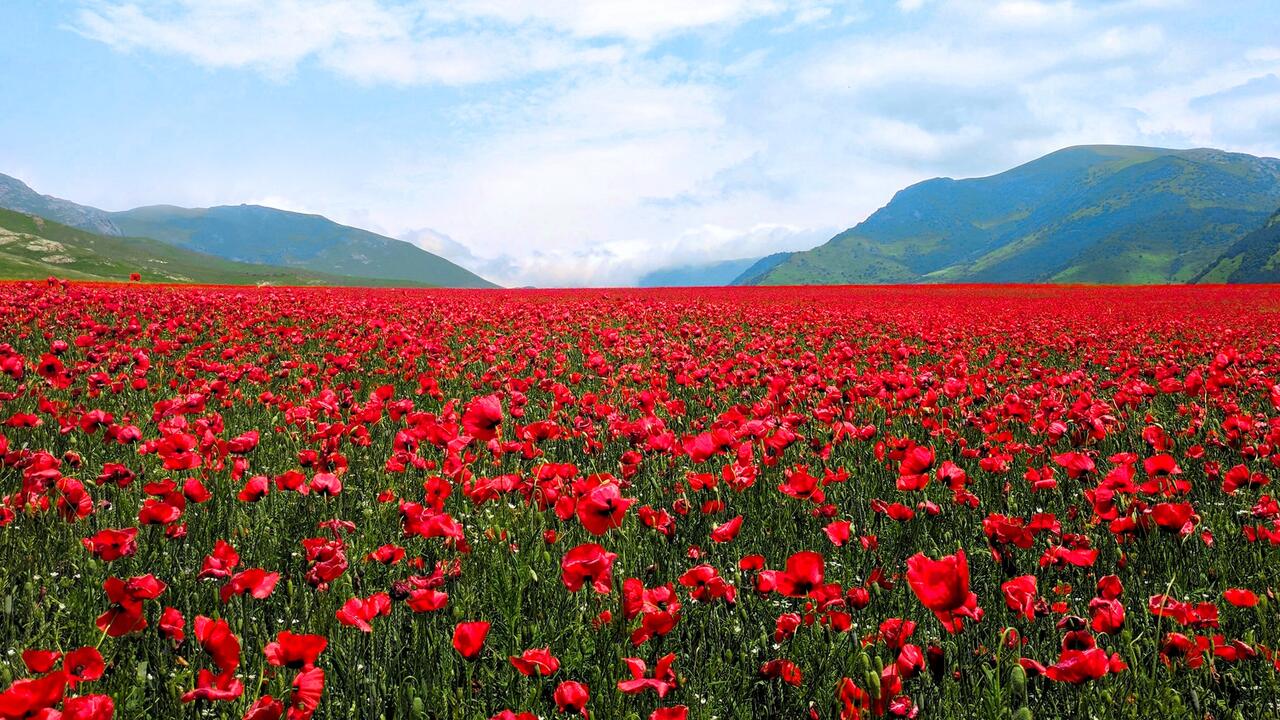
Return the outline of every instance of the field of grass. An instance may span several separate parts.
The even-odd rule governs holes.
[[[905,717],[994,720],[1278,717],[1280,505],[1271,496],[1280,464],[1280,292],[1275,287],[1148,288],[1012,286],[552,291],[434,291],[109,285],[75,282],[0,285],[0,718],[420,718],[740,719]]]

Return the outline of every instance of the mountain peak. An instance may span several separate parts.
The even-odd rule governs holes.
[[[9,175],[0,174],[0,208],[22,212],[53,220],[66,225],[108,235],[120,235],[119,228],[115,226],[103,211],[51,196],[38,193],[24,182]]]
[[[1064,148],[994,175],[965,179],[935,178],[902,189],[886,206],[818,248],[792,255],[757,277],[759,284],[812,284],[943,282],[1080,282],[1156,283],[1192,281],[1235,241],[1266,222],[1280,203],[1280,160],[1208,148],[1180,149],[1117,145],[1083,145]]]
[[[331,221],[322,215],[293,212],[254,204],[227,205],[204,208],[187,208],[170,205],[148,205],[121,212],[108,212],[38,193],[18,179],[0,174],[0,207],[49,219],[68,226],[108,236],[149,238],[188,250],[242,263],[271,265],[322,274],[447,287],[483,288],[496,286],[460,266],[409,243]]]

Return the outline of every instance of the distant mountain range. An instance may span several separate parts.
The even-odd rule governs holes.
[[[702,264],[687,264],[663,268],[649,272],[641,276],[637,283],[639,287],[700,287],[729,285],[745,271],[760,261],[760,257],[719,261]]]
[[[994,176],[969,179],[936,178],[907,187],[865,220],[812,250],[663,268],[641,276],[640,286],[1042,282],[1135,284],[1280,282],[1280,160],[1210,149],[1175,150],[1144,147],[1098,145],[1066,148]],[[252,205],[189,209],[159,205],[112,213],[38,193],[16,178],[0,175],[0,222],[0,277],[37,277],[45,274],[120,279],[137,270],[147,278],[183,282],[496,287],[470,271],[415,245],[311,215]]]
[[[109,212],[40,194],[15,178],[0,174],[0,208],[16,211],[107,237],[147,238],[188,252],[190,257],[212,256],[244,265],[275,266],[272,272],[280,278],[295,277],[310,285],[318,278],[328,278],[331,284],[354,285],[402,285],[473,288],[496,287],[492,283],[449,261],[412,244],[334,222],[324,217],[253,205],[225,206],[192,209],[169,206],[149,206],[121,212]],[[230,270],[221,266],[214,275]]]
[[[937,178],[908,187],[864,221],[811,250],[762,259],[735,279],[735,284],[847,284],[977,282],[1178,283],[1195,282],[1255,282],[1276,277],[1276,212],[1280,205],[1280,160],[1209,149],[1179,150],[1124,146],[1083,146],[1064,149],[991,177],[960,180]]]
[[[0,209],[0,278],[41,278],[52,276],[70,279],[124,281],[137,272],[146,282],[161,282],[248,285],[252,284],[366,286],[419,286],[406,281],[343,276],[285,267],[235,262],[151,239],[99,234],[23,212]]]

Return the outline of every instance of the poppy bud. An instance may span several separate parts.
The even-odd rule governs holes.
[[[1010,690],[1013,695],[1017,697],[1025,697],[1027,679],[1025,671],[1020,665],[1015,665],[1011,671],[1010,676]]]
[[[945,652],[942,647],[935,645],[930,645],[926,651],[926,662],[931,677],[935,683],[941,683],[945,669]]]
[[[412,586],[408,581],[397,581],[392,583],[389,594],[393,600],[400,601],[405,599],[409,596]]]

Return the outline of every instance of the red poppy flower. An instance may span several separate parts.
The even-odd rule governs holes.
[[[223,675],[239,668],[240,658],[240,641],[232,632],[225,619],[213,619],[203,616],[197,616],[193,624],[195,638],[212,658],[215,665]]]
[[[220,590],[220,598],[223,603],[228,602],[231,597],[242,595],[246,593],[257,599],[264,599],[269,596],[274,589],[280,577],[278,572],[268,572],[261,568],[250,568],[235,574]]]
[[[825,560],[821,554],[813,551],[801,551],[790,556],[786,562],[786,570],[776,575],[776,585],[778,592],[790,597],[803,597],[815,588],[822,584],[824,578]]]
[[[391,605],[390,595],[381,591],[366,598],[355,597],[347,600],[344,604],[335,614],[341,624],[356,627],[364,632],[372,632],[371,621],[376,617],[390,615]]]
[[[374,551],[365,556],[366,561],[374,561],[389,565],[397,563],[404,559],[406,555],[406,550],[402,547],[390,544],[381,546]]]
[[[627,509],[635,502],[631,499],[623,498],[617,485],[610,483],[598,485],[577,501],[576,513],[584,528],[593,535],[600,536],[610,529],[620,527]]]
[[[824,527],[824,533],[833,544],[838,547],[843,547],[850,540],[852,524],[850,521],[833,521]]]
[[[314,666],[320,654],[328,645],[328,639],[321,635],[295,634],[287,630],[279,632],[276,639],[265,646],[264,651],[267,662],[273,666],[297,669],[306,669]]]
[[[1091,617],[1091,627],[1095,632],[1107,634],[1115,634],[1123,627],[1125,620],[1125,611],[1123,603],[1118,600],[1096,597],[1091,600],[1089,606]]]
[[[42,712],[54,707],[62,700],[67,685],[65,673],[55,672],[39,678],[27,680],[17,680],[7,690],[0,694],[0,706],[9,718],[32,718],[43,717]]]
[[[510,656],[509,661],[522,675],[530,676],[536,673],[541,676],[551,675],[558,671],[560,664],[558,659],[550,653],[549,648],[528,649],[519,656]]]
[[[1106,674],[1109,668],[1108,655],[1104,650],[1095,647],[1085,650],[1064,650],[1058,662],[1046,669],[1044,674],[1051,680],[1075,684],[1079,684],[1100,678]]]
[[[1027,620],[1034,620],[1036,616],[1036,610],[1038,602],[1036,577],[1032,575],[1025,575],[1004,582],[1001,587],[1006,602],[1009,608],[1018,612]]]
[[[1238,607],[1255,607],[1259,602],[1259,598],[1255,593],[1247,589],[1237,588],[1232,588],[1224,591],[1223,596],[1226,601],[1232,605]]]
[[[496,395],[490,395],[474,399],[468,404],[461,418],[463,428],[467,434],[483,442],[494,439],[497,435],[503,420],[503,412],[500,398]]]
[[[199,700],[212,701],[228,701],[238,699],[243,693],[244,687],[242,682],[231,673],[216,675],[206,669],[201,669],[197,674],[195,687],[181,696],[181,702],[187,703]]]
[[[204,558],[201,570],[197,577],[201,579],[212,578],[224,579],[230,577],[240,561],[240,556],[230,544],[223,540],[216,540],[213,552]]]
[[[336,474],[324,472],[315,474],[310,483],[310,488],[311,492],[327,496],[336,496],[342,491],[342,482]]]
[[[168,470],[187,470],[201,466],[202,460],[197,451],[198,443],[195,437],[186,433],[177,433],[166,436],[155,449],[163,461],[163,466]]]
[[[325,683],[325,675],[324,670],[318,667],[311,667],[300,672],[294,677],[289,703],[289,719],[294,720],[305,720],[311,717],[318,707],[322,696]]]
[[[462,622],[455,626],[452,643],[455,650],[466,659],[474,659],[481,651],[490,628],[490,623],[483,621],[472,621],[470,622]]]
[[[22,652],[21,657],[29,673],[42,674],[52,671],[58,664],[62,657],[61,651],[49,650],[27,649]]]
[[[285,710],[283,703],[270,695],[264,695],[252,704],[243,717],[243,720],[278,720],[284,716]]]
[[[590,697],[588,685],[574,681],[566,681],[559,684],[553,694],[553,698],[561,712],[568,713],[580,713],[584,718],[589,717],[585,709]]]
[[[419,588],[411,591],[406,600],[409,607],[415,612],[427,612],[439,610],[445,606],[449,598],[448,594],[431,588]]]
[[[599,544],[582,544],[568,551],[561,560],[562,582],[571,592],[578,592],[588,582],[597,593],[606,594],[611,591],[612,579],[611,568],[618,555],[607,551]]]
[[[138,528],[127,528],[122,530],[110,529],[103,529],[93,536],[81,540],[83,546],[98,558],[108,562],[134,555],[137,550],[136,539]]]
[[[90,646],[85,646],[67,653],[62,660],[63,669],[67,676],[68,687],[73,688],[81,682],[92,682],[101,679],[105,671],[105,664],[102,656],[97,648]]]
[[[928,472],[933,466],[935,459],[933,450],[926,446],[916,445],[907,451],[900,464],[897,485],[897,489],[904,491],[911,491],[922,490],[928,485],[929,479]]]
[[[763,664],[760,669],[760,675],[769,679],[782,679],[785,683],[799,687],[803,682],[803,675],[800,669],[794,662],[784,659],[773,659]]]
[[[795,613],[784,613],[778,617],[775,623],[775,629],[773,637],[775,643],[779,643],[794,636],[801,623],[801,618],[799,614]]]
[[[1096,466],[1093,459],[1083,453],[1072,451],[1053,456],[1053,461],[1060,466],[1064,468],[1070,478],[1075,479],[1089,473],[1093,472]]]
[[[911,589],[924,606],[935,614],[949,632],[958,632],[963,624],[963,616],[978,621],[982,616],[982,610],[977,605],[977,596],[969,590],[969,569],[965,552],[961,549],[955,554],[934,561],[920,552],[908,559],[907,579]]]
[[[236,497],[242,502],[248,503],[257,502],[268,495],[270,487],[267,476],[255,476],[248,479]]]
[[[96,620],[97,627],[110,637],[118,637],[143,630],[148,624],[143,614],[143,601],[157,598],[164,592],[166,585],[150,574],[132,578],[126,581],[113,577],[107,579],[103,586],[109,600],[113,605]]]
[[[1109,575],[1099,579],[1097,588],[1099,596],[1106,599],[1118,599],[1123,593],[1123,585],[1118,576],[1113,575]]]
[[[158,623],[158,628],[162,635],[175,641],[175,643],[181,643],[185,638],[184,626],[185,622],[183,615],[177,609],[170,607],[166,607],[162,613],[160,620]]]
[[[63,704],[61,720],[112,720],[114,713],[114,701],[110,696],[102,694],[88,694],[65,699]]]
[[[743,516],[739,515],[734,518],[714,528],[711,533],[711,539],[717,543],[726,543],[735,539],[740,531],[744,520]]]
[[[802,465],[785,471],[784,478],[785,482],[778,486],[778,490],[784,494],[800,500],[809,500],[815,503],[823,503],[826,497],[820,480],[810,475],[807,468]]]

